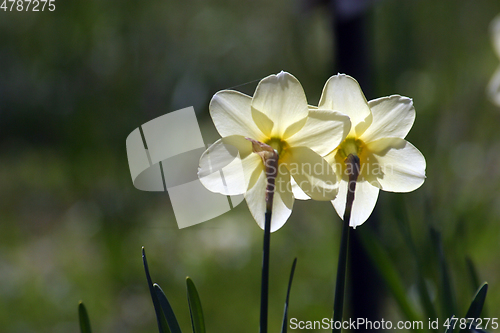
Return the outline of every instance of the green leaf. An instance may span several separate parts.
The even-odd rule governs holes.
[[[371,260],[377,268],[379,273],[384,280],[387,286],[393,295],[402,312],[409,321],[419,321],[420,319],[415,309],[408,300],[403,282],[390,257],[377,239],[368,228],[365,228],[360,230],[359,236],[360,234],[363,245],[366,249],[366,253],[370,256]]]
[[[479,289],[476,294],[467,312],[466,317],[467,318],[479,318],[481,314],[485,301],[488,288],[488,283],[485,282]]]
[[[441,235],[437,230],[431,227],[430,229],[431,237],[438,255],[439,263],[440,274],[441,290],[440,290],[442,298],[441,300],[443,311],[444,316],[448,317],[456,313],[457,313],[456,306],[455,296],[453,292],[452,283],[448,267],[444,253],[443,245]]]
[[[91,329],[90,322],[87,311],[82,301],[80,301],[78,306],[79,320],[80,325],[81,333],[91,333]]]
[[[289,279],[288,287],[286,297],[284,312],[282,327],[281,333],[286,333],[287,331],[288,323],[288,311],[289,297],[293,278],[296,265],[297,261],[296,257],[293,262]]]
[[[437,315],[436,311],[432,302],[428,287],[422,274],[421,269],[420,267],[418,270],[417,282],[417,286],[419,294],[419,297],[421,301],[426,314],[427,314],[428,318],[438,318]]]
[[[473,290],[478,290],[478,289],[480,286],[479,280],[478,276],[477,271],[473,262],[468,256],[466,259],[466,263],[469,274],[473,288]]]
[[[444,325],[446,326],[446,322],[450,323],[449,324],[447,330],[446,329],[445,333],[453,333],[453,322],[454,322],[453,320],[455,316],[454,315],[446,321]]]
[[[469,273],[471,280],[472,286],[474,291],[479,290],[479,289],[481,285],[479,281],[479,275],[477,274],[477,270],[472,260],[468,257],[466,259],[466,263]],[[482,311],[483,317],[488,317],[487,311],[486,304],[483,305],[483,309]]]
[[[181,333],[181,330],[175,315],[166,296],[163,291],[159,285],[155,283],[153,286],[164,314],[169,327],[172,333]]]
[[[148,285],[153,303],[156,315],[158,327],[160,333],[171,333],[170,331],[163,312],[152,282],[150,275],[148,266],[144,247],[143,246],[142,251],[143,262],[144,266]]]
[[[474,297],[474,298],[465,316],[465,318],[473,318],[475,319],[480,317],[482,312],[486,297],[488,288],[488,284],[484,283],[479,289]],[[461,329],[460,332],[467,332],[470,330],[466,329]],[[477,328],[476,331],[480,331]]]
[[[407,210],[402,211],[402,217],[397,220],[401,222],[398,225],[406,243],[408,246],[412,254],[417,265],[417,286],[419,294],[420,299],[427,318],[438,318],[436,310],[433,303],[423,275],[422,270],[423,265],[414,242],[411,235],[411,231],[408,220]],[[438,330],[433,330],[436,332]]]
[[[186,279],[187,287],[187,292],[188,300],[190,311],[193,330],[194,333],[206,333],[202,308],[200,299],[196,288],[191,278],[187,277]]]

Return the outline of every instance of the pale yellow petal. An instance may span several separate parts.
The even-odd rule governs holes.
[[[380,185],[381,190],[393,192],[409,192],[415,190],[423,184],[425,177],[426,162],[424,157],[418,149],[404,139],[396,138],[385,138],[367,144],[366,149],[370,151],[371,155],[370,162],[373,172],[379,167],[380,176],[377,176],[377,180]]]
[[[384,97],[372,100],[368,103],[372,112],[372,123],[361,136],[360,139],[365,142],[369,142],[384,138],[391,137],[404,138],[410,130],[415,120],[415,110],[413,105],[413,101],[409,98],[396,95]]]
[[[379,189],[373,186],[367,181],[356,182],[355,196],[351,213],[350,222],[351,227],[355,228],[365,222],[371,214],[375,206],[378,197]],[[339,185],[339,192],[336,198],[332,202],[333,205],[339,216],[343,219],[345,209],[348,187],[348,183],[346,180],[342,180]]]
[[[302,200],[307,200],[311,199],[299,186],[292,176],[291,181],[292,191],[295,199]]]
[[[201,157],[198,172],[198,176],[201,182],[208,190],[225,195],[237,195],[245,193],[249,185],[251,174],[257,169],[263,170],[261,158],[256,154],[240,154],[238,150],[233,146],[225,143],[224,139],[220,139],[206,150]],[[238,142],[241,140],[229,140],[228,141]]]
[[[269,137],[282,137],[289,126],[307,117],[308,113],[308,109],[306,97],[302,87],[298,80],[290,74],[285,72],[282,72],[276,75],[271,75],[261,80],[257,87],[251,104],[253,117],[256,124],[263,133]]]
[[[498,15],[491,21],[490,26],[490,30],[494,48],[497,55],[500,59],[500,15]]]
[[[236,91],[228,90],[218,92],[214,95],[210,103],[209,108],[212,119],[217,130],[222,137],[237,135],[245,137],[250,137],[256,140],[262,140],[263,134],[255,124],[252,117],[251,106],[252,98],[249,96]]]
[[[350,130],[350,122],[349,117],[336,111],[324,110],[310,110],[309,115],[303,127],[296,133],[287,139],[287,143],[292,147],[300,147],[298,146],[308,147],[320,155],[323,156],[334,150],[346,137]]]
[[[293,147],[288,149],[280,160],[282,162],[279,167],[279,173],[286,167],[301,189],[310,197],[315,200],[327,201],[334,199],[338,191],[337,177],[331,166],[319,155],[307,147]]]
[[[271,233],[279,229],[285,224],[291,213],[294,201],[293,193],[292,193],[289,174],[285,172],[277,175],[276,182],[271,219]],[[265,174],[262,172],[253,186],[245,193],[245,197],[249,210],[259,226],[264,229],[265,222],[266,202],[265,203],[267,180]]]
[[[500,68],[499,66],[490,80],[487,87],[488,96],[492,102],[496,104],[498,106],[500,106]]]
[[[352,135],[361,135],[371,122],[371,112],[365,97],[357,81],[353,78],[344,74],[339,74],[332,77],[325,83],[318,107],[319,109],[328,109],[338,111],[349,116],[352,124],[351,131]]]

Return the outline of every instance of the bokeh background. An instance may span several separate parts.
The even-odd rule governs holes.
[[[335,25],[353,18],[333,3],[308,1],[159,1],[56,1],[55,12],[0,12],[0,332],[78,332],[77,303],[84,300],[95,332],[157,332],[141,259],[141,247],[145,245],[153,278],[164,289],[184,329],[189,331],[189,316],[184,277],[191,276],[200,293],[209,332],[256,332],[258,328],[262,231],[256,225],[244,204],[208,222],[179,231],[167,194],[142,192],[132,186],[124,142],[129,133],[142,124],[165,113],[194,105],[205,142],[214,142],[218,137],[208,114],[208,102],[216,91],[232,87],[251,94],[260,78],[286,69],[300,80],[311,104],[316,104],[327,77],[337,73],[339,54]],[[354,15],[362,16],[370,86],[365,87],[368,99],[395,94],[413,97],[418,116],[408,138],[427,158],[427,180],[421,188],[409,194],[381,193],[373,219],[355,231],[362,233],[365,227],[389,255],[412,303],[421,312],[416,290],[418,272],[422,273],[437,305],[440,292],[440,275],[436,245],[429,231],[431,227],[440,232],[458,316],[464,316],[475,290],[466,265],[467,256],[474,262],[480,279],[491,283],[487,299],[489,317],[499,317],[500,299],[500,108],[490,103],[484,91],[500,61],[493,50],[488,24],[500,11],[499,0],[413,1],[379,0]],[[341,221],[328,202],[296,202],[292,216],[281,230],[272,235],[270,331],[279,330],[290,266],[294,257],[299,257],[288,314],[301,320],[318,320],[331,316]],[[374,268],[366,268],[365,281],[376,281],[379,317],[395,320],[405,318]],[[402,231],[401,224],[408,225],[420,265]]]

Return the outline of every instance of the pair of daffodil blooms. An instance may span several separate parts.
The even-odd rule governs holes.
[[[364,223],[373,211],[380,190],[395,192],[407,192],[415,190],[424,183],[426,163],[420,151],[404,139],[416,119],[412,99],[396,95],[367,101],[357,81],[348,75],[340,74],[331,77],[326,83],[317,107],[308,105],[302,86],[296,78],[287,72],[282,72],[276,75],[270,75],[259,82],[253,97],[231,90],[223,90],[213,96],[209,109],[215,126],[222,138],[213,144],[201,157],[199,175],[202,184],[210,191],[227,195],[244,195],[250,211],[260,227],[264,229],[265,203],[267,182],[265,161],[259,153],[258,146],[273,148],[278,159],[274,176],[274,198],[272,202],[271,232],[275,231],[282,227],[290,216],[295,199],[309,199],[331,201],[340,217],[344,214],[348,189],[349,171],[345,160],[350,154],[359,157],[359,171],[350,221],[350,226],[355,227]],[[223,167],[224,182],[210,167],[217,156],[217,152],[228,145],[238,150],[234,160]]]

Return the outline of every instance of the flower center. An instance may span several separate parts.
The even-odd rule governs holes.
[[[357,139],[350,137],[352,138],[346,138],[340,145],[338,151],[338,153],[342,159],[345,159],[351,154],[355,156],[359,156],[363,150],[364,146],[364,144],[361,140]]]
[[[273,149],[277,151],[278,155],[281,156],[283,152],[286,148],[288,146],[286,142],[281,140],[280,138],[272,138],[268,140],[265,143],[272,147]]]

